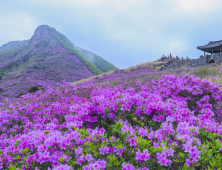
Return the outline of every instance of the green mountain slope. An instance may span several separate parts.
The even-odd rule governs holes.
[[[87,60],[95,65],[96,67],[104,72],[112,71],[118,69],[117,67],[112,64],[101,57],[91,52],[81,48],[75,45],[73,45],[73,48],[81,55]]]
[[[73,47],[73,43],[65,36],[56,30],[56,29],[49,27],[49,31],[51,32],[53,36],[57,38],[58,42],[65,48],[69,50],[70,54],[72,54],[76,56],[80,59],[80,61],[84,63],[89,69],[91,71],[95,74],[99,74],[104,73],[99,69],[95,66],[95,65],[91,63],[82,56],[71,47]]]
[[[97,68],[103,72],[113,71],[114,70],[119,69],[112,64],[101,57],[91,52],[81,48],[75,45],[65,36],[59,32],[55,29],[53,28],[49,28],[52,34],[57,38],[61,45],[66,48],[73,52],[73,54],[77,55],[77,53],[80,55],[78,55],[82,62],[87,63],[87,65],[90,65],[90,63],[94,64],[96,67]],[[92,66],[89,66],[94,70],[96,69]],[[84,59],[85,59],[89,61],[90,62],[87,62]],[[85,58],[83,59],[81,58],[81,56]]]

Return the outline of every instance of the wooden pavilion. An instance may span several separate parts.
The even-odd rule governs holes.
[[[210,54],[216,53],[220,53],[221,55],[222,51],[222,40],[218,40],[220,41],[211,41],[207,44],[204,46],[199,46],[196,48],[202,51],[204,51],[204,56],[205,54],[205,52],[212,53]]]

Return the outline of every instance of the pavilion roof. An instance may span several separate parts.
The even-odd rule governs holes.
[[[215,53],[219,53],[220,51],[221,49],[222,51],[222,40],[218,40],[220,41],[211,41],[207,44],[204,46],[198,46],[197,49],[207,52],[211,53],[213,49],[214,54]]]

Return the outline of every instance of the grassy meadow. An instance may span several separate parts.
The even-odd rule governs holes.
[[[202,80],[207,79],[211,82],[215,82],[214,83],[218,85],[221,84],[222,86],[222,69],[221,65],[218,65],[213,63],[203,67],[192,68],[188,68],[184,67],[180,69],[174,70],[173,69],[164,71],[159,71],[161,67],[167,63],[168,62],[161,62],[156,61],[152,62],[148,62],[139,64],[135,66],[132,66],[128,68],[121,70],[121,71],[125,72],[129,72],[137,70],[139,70],[143,67],[149,68],[153,68],[158,71],[159,74],[156,74],[156,76],[152,77],[149,76],[150,75],[138,77],[140,76],[138,76],[134,78],[138,79],[143,82],[144,81],[146,81],[148,77],[149,77],[149,80],[154,79],[158,79],[161,75],[166,74],[184,75],[183,74],[193,75],[196,77],[200,77]],[[84,79],[76,81],[71,83],[71,85],[79,84],[84,82],[88,82],[97,79],[98,77],[100,78],[104,76],[102,75],[111,75],[115,72],[114,71],[111,71],[101,74]],[[213,81],[211,79],[211,77],[215,77],[217,79]]]

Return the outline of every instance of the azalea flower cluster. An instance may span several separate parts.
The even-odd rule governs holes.
[[[52,88],[48,87],[46,91],[38,91],[35,93],[25,95],[20,98],[9,99],[5,98],[0,105],[0,169],[11,169],[15,168],[26,169],[49,169],[58,170],[67,169],[100,170],[111,169],[134,170],[163,169],[176,169],[183,168],[187,169],[212,167],[217,168],[221,166],[221,146],[222,136],[221,113],[222,109],[221,105],[222,93],[220,86],[205,80],[192,76],[164,75],[158,79],[143,84],[139,81],[134,81],[117,85],[111,85],[107,84],[97,86],[85,83],[72,86],[68,83],[63,82],[60,87]]]

